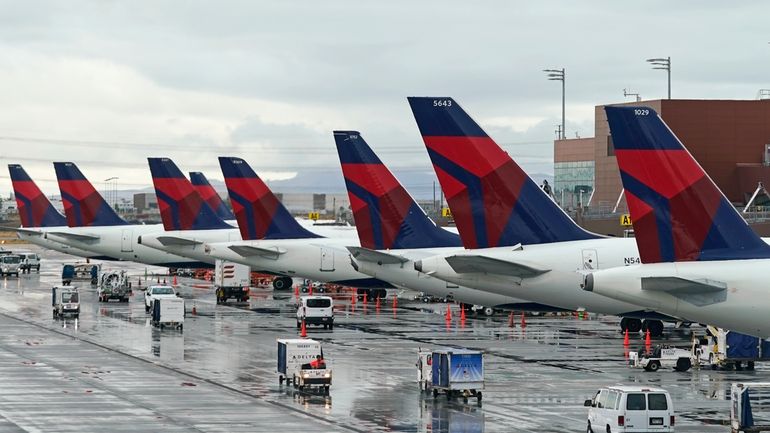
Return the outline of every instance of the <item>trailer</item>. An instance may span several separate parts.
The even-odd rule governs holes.
[[[313,386],[320,387],[323,392],[328,394],[332,381],[332,370],[326,364],[320,342],[309,339],[277,339],[277,372],[279,376],[279,386],[285,382],[287,386],[291,383],[296,388],[301,390]]]
[[[111,299],[117,299],[121,302],[128,302],[131,294],[131,284],[125,270],[118,271],[102,272],[99,277],[99,285],[97,289],[97,297],[99,302],[107,302]]]
[[[54,286],[52,289],[52,314],[54,319],[66,317],[68,314],[75,318],[79,318],[80,308],[78,287],[69,286]]]
[[[101,264],[81,263],[77,263],[73,264],[64,264],[62,271],[62,285],[69,285],[72,281],[79,280],[84,280],[89,281],[93,285],[97,285],[100,272],[101,272]]]
[[[225,303],[228,299],[232,298],[245,303],[249,298],[249,289],[251,282],[251,270],[249,266],[221,260],[216,260],[215,266],[214,285],[216,294],[217,304]]]
[[[445,392],[448,401],[455,397],[462,396],[464,403],[471,397],[475,397],[480,404],[482,397],[482,391],[484,387],[484,367],[483,352],[463,349],[438,349],[431,352],[431,387],[434,398],[438,396],[439,392]]]
[[[692,366],[691,351],[688,349],[674,347],[666,345],[656,345],[650,353],[646,353],[644,349],[640,349],[638,352],[630,352],[628,362],[631,367],[642,368],[646,371],[651,372],[656,372],[661,368],[673,369],[681,372],[688,371]]]
[[[745,369],[754,370],[755,362],[770,360],[770,342],[760,338],[719,328],[708,326],[706,335],[694,338],[692,345],[692,355],[694,362],[701,367],[705,367],[713,369],[730,369],[741,370]]]
[[[151,324],[162,329],[166,327],[174,327],[182,330],[185,317],[185,303],[183,298],[172,297],[160,298],[154,300],[151,319]]]

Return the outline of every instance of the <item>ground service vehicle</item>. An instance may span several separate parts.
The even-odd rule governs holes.
[[[279,385],[285,381],[287,385],[291,384],[296,388],[303,389],[310,386],[319,386],[327,394],[332,382],[332,370],[326,365],[325,361],[319,366],[314,367],[313,362],[324,358],[320,342],[309,339],[278,339],[277,366],[277,371],[279,375]]]
[[[251,271],[249,266],[221,260],[216,260],[215,267],[215,272],[214,285],[218,304],[226,302],[228,299],[233,298],[241,302],[246,302],[249,298],[250,277]]]
[[[764,339],[719,328],[709,326],[707,335],[693,339],[692,354],[693,361],[702,367],[709,367],[713,369],[730,369],[741,370],[745,368],[753,371],[756,361],[770,361],[770,342]]]
[[[107,302],[111,299],[117,299],[121,302],[128,302],[131,291],[131,284],[128,280],[128,277],[126,271],[122,270],[102,273],[99,278],[99,285],[97,289],[97,295],[99,302]]]
[[[432,353],[430,350],[418,349],[418,360],[417,364],[418,376],[418,381],[421,391],[429,391],[432,384]]]
[[[39,273],[40,269],[40,257],[37,253],[27,252],[17,253],[21,258],[21,264],[20,268],[22,272],[26,273],[30,273],[32,269]]]
[[[21,256],[14,254],[7,254],[0,257],[0,276],[8,275],[6,276],[14,275],[18,277],[21,269]]]
[[[154,300],[152,304],[152,313],[151,322],[153,326],[161,328],[172,326],[182,330],[185,316],[185,303],[183,298],[173,297],[160,297]]]
[[[56,286],[52,288],[52,305],[53,317],[54,319],[68,315],[79,318],[80,309],[79,298],[79,293],[77,287],[67,286]]]
[[[658,371],[661,367],[668,368],[672,368],[677,371],[687,371],[692,367],[691,351],[687,349],[677,348],[664,345],[656,345],[649,354],[645,353],[644,348],[637,352],[633,352],[629,353],[629,364],[633,367],[643,368],[647,371],[654,372]]]
[[[164,285],[153,285],[148,287],[145,293],[145,311],[150,312],[153,308],[153,304],[155,300],[159,299],[176,298],[178,295],[175,290],[172,286]]]
[[[324,329],[333,329],[334,322],[333,301],[331,297],[325,296],[303,296],[299,298],[299,303],[296,315],[297,327],[300,328],[303,321],[308,325],[319,325],[324,327]]]
[[[590,433],[609,432],[674,432],[675,417],[672,400],[668,392],[660,388],[631,386],[611,386],[599,389],[593,399],[585,400],[584,405],[590,408],[588,414],[588,422],[586,431]]]
[[[442,390],[446,395],[448,401],[454,397],[461,396],[466,403],[469,397],[476,397],[477,402],[481,402],[484,385],[484,370],[483,353],[478,351],[459,349],[438,349],[431,352],[431,389],[435,398]]]
[[[92,285],[98,284],[98,279],[101,268],[101,264],[79,263],[74,264],[64,264],[62,272],[62,284],[67,285],[76,280],[89,280]]]

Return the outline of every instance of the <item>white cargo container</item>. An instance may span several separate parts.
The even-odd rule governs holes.
[[[327,394],[332,381],[332,371],[326,364],[320,342],[309,339],[278,339],[277,370],[279,377],[279,384],[283,384],[285,379],[287,385],[292,384],[296,388],[302,389],[308,386],[320,386]],[[312,364],[320,358],[323,361],[320,366]]]
[[[249,266],[221,260],[216,260],[215,269],[214,285],[216,293],[217,303],[223,303],[232,298],[245,303],[249,298],[249,291],[251,270]]]
[[[182,329],[185,317],[185,306],[184,299],[176,297],[171,297],[167,298],[159,298],[154,300],[153,305],[151,321],[153,325],[162,329],[167,326],[173,326]]]

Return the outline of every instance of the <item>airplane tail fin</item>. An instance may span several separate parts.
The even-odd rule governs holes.
[[[214,210],[217,216],[223,220],[235,220],[235,216],[225,204],[218,193],[210,183],[203,173],[199,172],[189,172],[190,180],[193,186],[210,207]]]
[[[643,263],[770,258],[770,247],[757,236],[674,134],[652,108],[633,106],[614,107],[608,105],[605,109],[641,259]]]
[[[408,100],[442,188],[446,196],[465,248],[483,248],[524,244],[535,244],[595,238],[599,237],[582,229],[512,160],[451,97],[409,97]]]
[[[148,161],[165,230],[204,230],[233,228],[216,215],[212,208],[206,203],[190,182],[182,173],[173,161],[168,158],[151,158]]]
[[[70,162],[53,162],[63,202],[67,223],[71,227],[127,225],[126,221],[119,217],[111,205],[100,195],[75,164]]]
[[[8,167],[18,211],[21,221],[22,227],[27,228],[45,227],[66,226],[67,222],[65,217],[59,213],[26,172],[20,164],[9,164]]]
[[[376,155],[357,131],[333,131],[360,241],[362,247],[373,249],[395,249],[461,246],[461,242],[458,236],[435,225]]]
[[[218,157],[228,190],[228,193],[243,240],[266,239],[280,239],[313,238],[321,237],[302,227],[266,185],[243,159],[234,157]]]

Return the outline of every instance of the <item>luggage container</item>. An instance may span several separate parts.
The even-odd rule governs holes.
[[[183,327],[185,316],[185,304],[183,298],[174,297],[172,298],[159,298],[154,301],[151,320],[152,325],[161,329],[170,326],[175,327],[181,330]]]
[[[464,403],[471,397],[476,397],[477,402],[481,402],[484,385],[484,371],[483,352],[461,349],[440,349],[432,351],[431,358],[432,367],[431,376],[431,388],[435,398],[441,390],[445,393],[448,401],[455,397],[462,396]]]
[[[285,381],[287,385],[291,384],[301,390],[311,386],[318,386],[327,394],[332,382],[332,371],[326,364],[320,342],[309,339],[277,339],[277,372],[279,376],[279,385]],[[324,362],[318,363],[319,358]]]
[[[80,309],[78,288],[70,286],[56,286],[52,288],[52,314],[54,319],[70,315],[76,318],[79,318]]]

